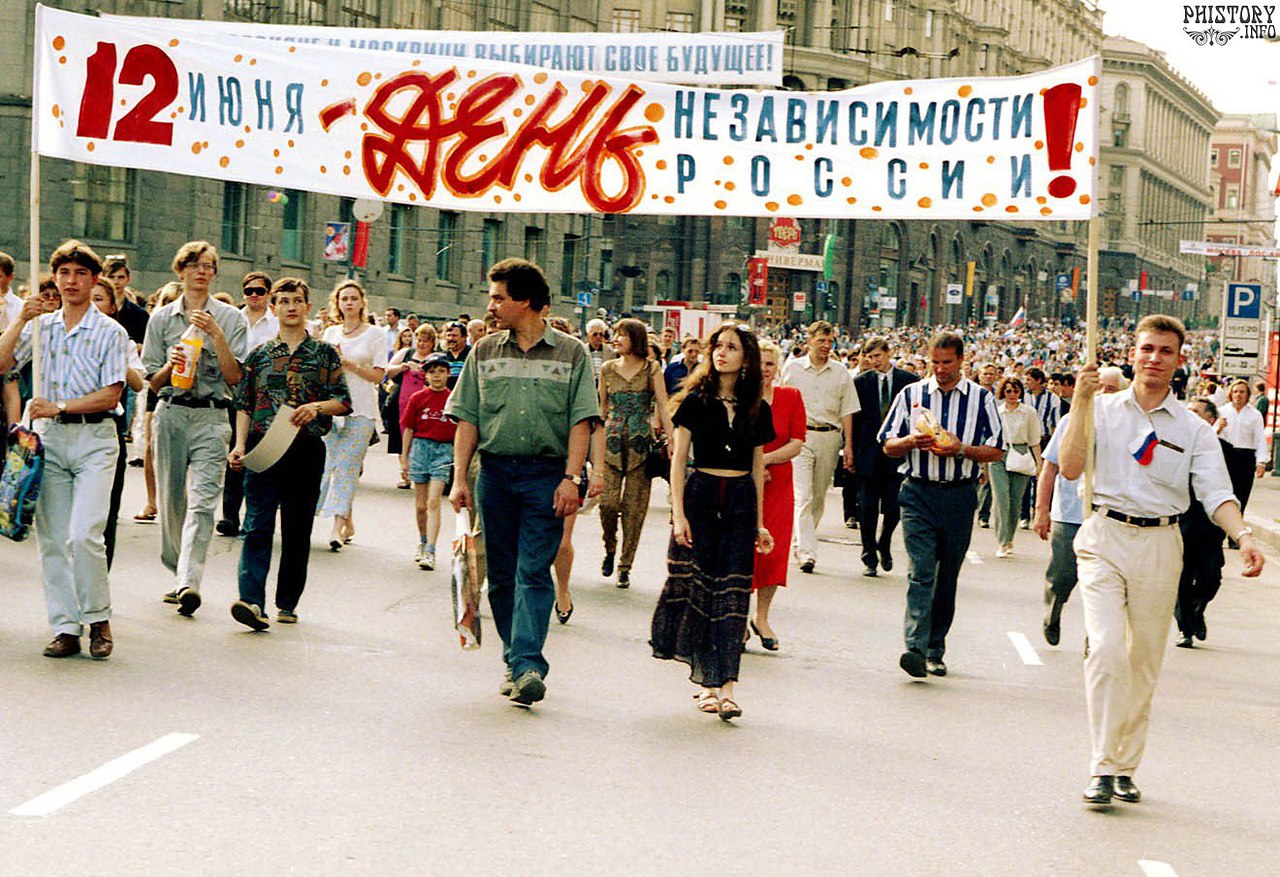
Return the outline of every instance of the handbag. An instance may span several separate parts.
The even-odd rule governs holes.
[[[644,465],[645,476],[650,479],[659,478],[670,481],[670,459],[667,452],[667,442],[665,437],[651,439],[649,448]]]
[[[1030,450],[1019,450],[1017,445],[1011,445],[1006,453],[1005,464],[1006,471],[1011,473],[1029,475],[1036,475],[1036,465],[1035,460]]]
[[[0,534],[18,543],[29,536],[35,513],[45,463],[43,446],[39,435],[32,430],[15,423],[9,430],[9,444],[4,457],[3,469],[0,473]]]

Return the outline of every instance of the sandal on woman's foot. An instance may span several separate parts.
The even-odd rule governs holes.
[[[719,700],[718,713],[720,719],[727,722],[742,715],[742,709],[730,698],[726,697]]]
[[[779,647],[778,640],[774,637],[767,637],[762,633],[757,625],[754,621],[749,621],[750,630],[759,636],[763,648],[769,651],[778,651]]]
[[[697,707],[701,712],[709,714],[718,714],[720,707],[720,700],[716,694],[709,690],[704,690],[695,696]]]
[[[145,509],[144,510],[134,515],[133,519],[138,522],[155,522],[158,513],[153,509],[149,511]]]

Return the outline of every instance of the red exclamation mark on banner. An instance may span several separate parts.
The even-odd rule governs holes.
[[[1070,171],[1082,89],[1077,83],[1065,83],[1048,89],[1044,92],[1044,111],[1046,138],[1046,151],[1050,172]],[[1048,187],[1049,194],[1057,198],[1066,198],[1075,192],[1078,182],[1072,177],[1065,174],[1052,178]]]

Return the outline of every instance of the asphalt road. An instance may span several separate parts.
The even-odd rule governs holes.
[[[745,714],[731,726],[695,712],[685,667],[650,657],[647,625],[665,573],[666,488],[657,486],[630,591],[601,580],[598,517],[578,521],[573,620],[549,635],[549,697],[533,710],[514,708],[495,692],[501,673],[496,634],[486,620],[484,648],[463,653],[449,625],[448,571],[421,572],[410,562],[415,538],[409,494],[395,490],[392,461],[374,448],[356,506],[357,540],[336,556],[322,548],[328,522],[319,522],[300,624],[253,635],[229,618],[239,541],[216,539],[197,617],[182,619],[159,598],[171,585],[158,560],[158,528],[126,520],[140,505],[141,473],[130,469],[113,590],[116,653],[108,662],[41,657],[47,634],[35,544],[0,543],[0,873],[8,875],[456,874],[477,875],[734,873],[768,875],[1221,875],[1274,873],[1280,844],[1277,747],[1280,580],[1274,569],[1246,584],[1230,555],[1224,587],[1209,613],[1209,640],[1192,652],[1169,647],[1140,782],[1145,802],[1094,812],[1081,806],[1089,755],[1080,663],[1083,636],[1078,599],[1067,605],[1061,648],[1048,648],[1040,637],[1040,582],[1048,551],[1030,532],[1019,532],[1013,559],[995,560],[992,531],[978,530],[962,579],[947,678],[914,683],[898,668],[906,562],[900,548],[894,574],[865,580],[852,545],[824,542],[816,575],[793,573],[772,614],[783,651],[770,655],[752,645],[736,692]],[[849,542],[833,492],[824,535]],[[1024,634],[1035,654],[1020,654],[1010,634]],[[63,785],[86,777],[102,781],[90,788]]]

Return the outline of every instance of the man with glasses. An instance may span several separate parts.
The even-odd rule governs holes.
[[[604,320],[596,318],[588,322],[586,326],[586,346],[593,370],[594,377],[599,380],[600,369],[603,364],[617,355],[611,346],[607,344],[608,327]]]
[[[251,271],[242,278],[242,290],[243,298],[242,311],[247,323],[247,351],[251,352],[262,344],[275,338],[279,330],[278,320],[272,311],[273,303],[270,296],[271,279],[265,272]],[[225,474],[225,483],[222,500],[222,517],[216,525],[216,531],[219,535],[234,537],[240,535],[240,512],[244,497],[244,475],[242,471],[235,471],[228,462]],[[229,410],[228,414],[233,433],[235,428],[235,410]]]
[[[243,377],[240,362],[247,354],[247,322],[238,309],[213,298],[211,286],[218,273],[218,253],[207,241],[192,241],[179,248],[172,265],[184,288],[181,297],[155,310],[147,329],[143,358],[151,387],[161,397],[153,418],[153,446],[158,486],[162,564],[177,576],[176,588],[164,595],[165,602],[179,605],[178,613],[190,617],[201,606],[200,587],[208,548],[214,527],[214,507],[221,492],[231,431],[226,412],[231,409],[231,388]],[[203,344],[196,362],[192,387],[183,390],[170,384],[173,370],[186,356],[179,341],[192,325],[203,335]]]

